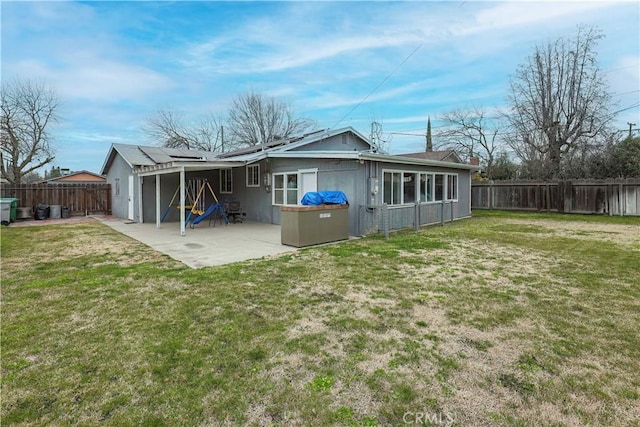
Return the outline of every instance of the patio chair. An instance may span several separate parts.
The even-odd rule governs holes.
[[[246,214],[242,211],[241,206],[239,201],[234,201],[229,202],[225,207],[225,211],[227,216],[231,222],[235,223],[240,222],[242,224],[243,220],[242,216],[246,216]]]

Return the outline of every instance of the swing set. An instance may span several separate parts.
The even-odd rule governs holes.
[[[200,178],[188,180],[185,190],[185,208],[190,210],[185,221],[185,226],[191,222],[190,228],[194,228],[194,226],[209,217],[209,226],[211,222],[211,216],[217,212],[227,225],[229,220],[224,209],[224,205],[219,201],[209,182],[206,179]],[[172,207],[180,208],[180,204],[173,204],[179,192],[180,188],[179,185],[161,218],[161,223],[165,220]],[[205,189],[208,189],[214,201],[207,207],[206,200],[206,194]]]

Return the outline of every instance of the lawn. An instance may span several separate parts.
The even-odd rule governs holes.
[[[640,425],[640,219],[478,212],[473,219],[414,232],[394,232],[389,240],[376,236],[305,250],[281,257],[193,270],[99,223],[1,229],[1,323],[2,425],[282,425],[519,425]]]

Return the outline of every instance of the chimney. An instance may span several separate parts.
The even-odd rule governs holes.
[[[469,161],[470,164],[475,166],[479,166],[479,158],[474,156],[475,157],[471,157]]]

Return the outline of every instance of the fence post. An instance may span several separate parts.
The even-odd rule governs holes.
[[[445,221],[445,213],[444,209],[445,203],[443,199],[441,202],[441,226],[443,226]]]
[[[451,223],[455,222],[454,221],[454,211],[453,209],[454,203],[452,200],[450,203],[450,209]]]
[[[626,208],[626,199],[623,194],[624,187],[623,186],[623,182],[619,183],[619,206],[620,216],[624,216],[624,215]]]
[[[383,231],[386,239],[390,238],[389,237],[389,217],[388,206],[385,202],[382,207],[382,219]]]
[[[414,228],[417,232],[420,228],[420,207],[419,202],[416,202],[414,206],[414,217],[415,219],[414,224]]]
[[[491,210],[493,209],[494,201],[494,195],[493,180],[490,180],[488,190],[489,188],[489,198],[488,196],[489,202],[489,210]]]

